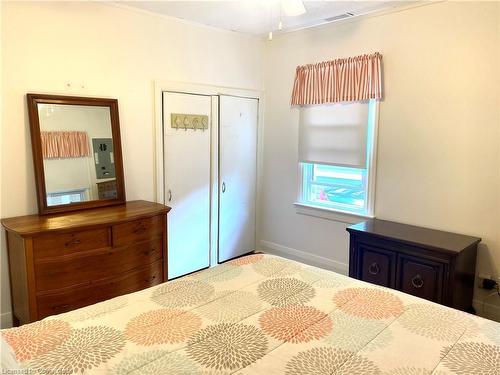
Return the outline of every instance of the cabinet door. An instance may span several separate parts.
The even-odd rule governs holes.
[[[168,217],[168,278],[172,279],[201,269],[209,266],[210,240],[210,167],[211,96],[165,92],[163,96],[164,138],[164,146],[165,204],[172,207]],[[208,130],[195,129],[176,129],[171,126],[172,113],[179,114],[179,127],[184,125],[184,115],[208,115]]]
[[[222,262],[235,257],[255,250],[255,224],[256,202],[257,133],[258,113],[258,99],[236,97],[220,95],[219,146],[219,234],[218,261]]]
[[[398,259],[398,278],[396,288],[406,293],[432,301],[442,303],[443,277],[443,264],[429,260],[410,256],[405,254],[400,254]]]
[[[392,252],[384,249],[366,245],[360,243],[358,249],[358,273],[357,278],[375,284],[393,288],[395,283],[394,281],[395,275],[396,255]]]

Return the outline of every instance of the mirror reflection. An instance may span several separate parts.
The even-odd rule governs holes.
[[[57,104],[46,104],[38,103],[38,114],[40,126],[47,205],[51,206],[104,199],[117,199],[117,194],[110,109],[109,107]]]

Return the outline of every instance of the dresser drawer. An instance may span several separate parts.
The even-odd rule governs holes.
[[[396,288],[406,293],[429,300],[440,303],[442,302],[444,264],[420,258],[409,256],[411,255],[400,254],[398,258],[398,278]]]
[[[102,248],[110,247],[110,227],[104,227],[97,229],[80,231],[67,233],[51,234],[46,234],[34,238],[33,242],[34,252],[34,258],[37,259],[67,255],[77,252]]]
[[[396,255],[395,253],[384,249],[361,244],[358,245],[358,273],[357,278],[375,284],[387,287],[394,287],[395,275]]]
[[[113,244],[116,246],[127,245],[131,243],[145,240],[161,235],[165,230],[166,223],[165,222],[165,215],[161,215],[120,224],[113,226],[112,230]]]
[[[140,265],[148,265],[162,258],[163,254],[162,242],[162,238],[157,238],[156,240],[143,242],[126,247],[120,247],[107,250],[90,251],[73,256],[68,256],[36,261],[35,266],[36,287],[37,291],[43,291],[57,289],[75,285],[83,285],[92,283],[92,281],[116,275],[136,269]]]
[[[108,279],[97,282],[85,287],[77,287],[67,288],[63,291],[42,294],[37,296],[38,312],[38,320],[48,316],[69,311],[86,306],[118,296],[129,293],[156,285],[162,282],[163,265],[161,260],[145,267],[122,275],[118,277]]]

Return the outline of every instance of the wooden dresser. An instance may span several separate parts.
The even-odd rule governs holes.
[[[350,234],[349,276],[372,283],[395,289],[429,300],[465,311],[473,312],[472,305],[477,248],[480,238],[374,219],[348,227],[347,230]]]
[[[7,232],[7,236],[14,323],[23,324],[41,319],[47,316],[72,310],[155,285],[167,280],[167,245],[166,236],[167,214],[170,208],[160,204],[143,201],[131,201],[122,205],[84,210],[63,214],[44,216],[34,215],[4,219],[2,223]]]

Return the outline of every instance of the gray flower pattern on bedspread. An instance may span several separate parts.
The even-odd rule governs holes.
[[[138,292],[19,327],[0,331],[3,340],[11,347],[24,371],[35,374],[119,374],[282,375],[364,374],[377,375],[500,375],[500,324],[429,302],[403,293],[356,280],[325,270],[266,254],[252,254],[200,272]]]

